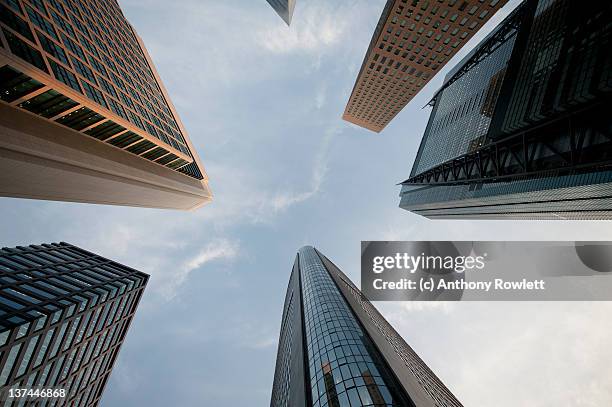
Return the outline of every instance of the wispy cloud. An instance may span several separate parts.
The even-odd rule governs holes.
[[[211,261],[218,259],[222,259],[234,258],[238,253],[238,245],[234,242],[233,242],[224,239],[213,242],[200,251],[196,256],[188,260],[182,270],[183,274],[187,274],[194,270]]]
[[[299,9],[299,18],[294,19],[290,28],[280,24],[274,26],[266,26],[256,32],[255,37],[259,46],[271,52],[278,53],[285,53],[318,51],[324,48],[329,47],[338,43],[346,27],[346,20],[338,20],[330,11],[331,7],[328,3],[327,4],[313,5]]]
[[[328,158],[330,145],[334,136],[338,135],[341,131],[341,127],[336,125],[329,128],[326,132],[320,144],[318,152],[314,158],[313,169],[311,178],[310,187],[307,191],[299,192],[285,192],[277,194],[272,198],[272,208],[274,212],[284,211],[293,205],[306,201],[316,195],[321,189],[328,171]]]
[[[327,99],[327,88],[324,84],[318,87],[315,97],[315,107],[320,110],[321,109],[325,106]]]
[[[278,342],[278,339],[276,335],[272,335],[267,337],[261,338],[258,340],[252,341],[249,346],[255,349],[264,349],[276,346]]]
[[[240,255],[239,242],[226,239],[217,239],[207,245],[200,250],[192,257],[186,260],[182,267],[167,276],[159,287],[162,294],[166,299],[173,299],[177,294],[178,289],[187,279],[189,274],[205,266],[209,263],[222,260],[231,261]]]

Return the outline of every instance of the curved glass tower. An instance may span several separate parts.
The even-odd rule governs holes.
[[[285,301],[271,403],[271,407],[291,406],[320,407],[394,406],[462,406],[369,302],[363,298],[360,292],[338,268],[313,247],[307,246],[299,250],[294,265]]]

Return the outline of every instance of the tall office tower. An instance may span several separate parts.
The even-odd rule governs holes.
[[[372,131],[380,132],[419,91],[507,1],[507,0],[388,0],[375,30],[350,97],[343,115],[343,119]]]
[[[163,208],[186,209],[197,208],[212,199],[205,172],[142,42],[123,14],[116,0],[0,0],[0,196]]]
[[[368,300],[364,298],[358,288],[329,260],[313,247],[308,246],[300,249],[294,263],[285,299],[271,401],[271,407],[346,407],[373,406],[460,407],[460,403]]]
[[[267,0],[268,2],[274,9],[278,14],[286,23],[289,26],[291,22],[295,6],[296,0]]]
[[[612,55],[609,51],[612,39],[612,2],[594,2],[587,7],[578,0],[528,0],[520,5],[507,19],[448,75],[444,84],[432,101],[433,109],[409,178],[402,183],[400,207],[429,218],[521,219],[612,219],[612,118],[610,114],[612,83]]]
[[[0,386],[4,400],[8,395],[7,388],[65,389],[65,397],[45,400],[40,405],[96,406],[100,399],[148,279],[148,275],[65,243],[0,249]],[[18,400],[12,405],[23,405]]]

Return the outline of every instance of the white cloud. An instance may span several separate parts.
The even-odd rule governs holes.
[[[605,345],[612,340],[612,332],[608,323],[612,304],[600,302],[585,302],[429,303],[424,307],[420,303],[384,303],[380,310],[398,331],[460,400],[465,406],[487,406],[506,407],[517,406],[546,407],[567,404],[581,407],[612,406],[612,392],[608,383],[612,375],[612,348]]]
[[[342,128],[338,125],[334,125],[327,130],[320,144],[318,152],[314,158],[313,169],[311,179],[310,188],[306,191],[296,193],[290,192],[277,193],[271,200],[273,212],[281,212],[296,204],[306,201],[316,195],[320,190],[324,182],[328,169],[328,157],[330,145],[334,136],[340,134]]]
[[[265,337],[251,342],[250,345],[253,349],[264,349],[272,347],[274,347],[277,345],[278,341],[277,335],[270,335],[272,336]]]
[[[211,261],[222,258],[227,259],[236,257],[238,253],[238,245],[227,240],[217,240],[203,249],[194,257],[187,261],[182,271],[185,275]]]
[[[158,281],[158,289],[167,300],[175,297],[178,289],[186,280],[190,273],[201,268],[211,262],[221,260],[230,261],[239,256],[240,251],[238,242],[225,239],[217,239],[207,245],[203,248],[195,255],[187,260],[180,269],[166,276]]]
[[[326,86],[322,85],[318,89],[315,96],[315,107],[320,110],[324,107],[327,99],[327,91]]]
[[[327,4],[304,6],[295,12],[299,12],[299,17],[294,19],[291,28],[281,24],[273,26],[265,26],[254,34],[259,47],[274,53],[313,52],[332,46],[338,43],[346,27],[346,19],[338,20],[331,11],[331,6]]]

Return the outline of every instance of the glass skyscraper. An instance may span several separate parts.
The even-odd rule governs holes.
[[[197,153],[141,39],[126,18],[116,0],[0,0],[0,196],[174,209],[194,209],[212,200],[207,176]]]
[[[296,0],[267,0],[270,5],[286,23],[288,25],[290,25],[292,19],[293,13],[295,6]]]
[[[595,2],[587,7],[584,3],[570,0],[526,0],[450,72],[431,102],[433,109],[409,178],[402,183],[400,207],[429,218],[522,219],[612,219],[612,122],[609,113],[612,84],[612,55],[609,51],[612,29],[609,24],[612,14],[612,5],[608,2]]]
[[[330,261],[313,247],[307,246],[299,250],[294,265],[285,299],[271,401],[271,407],[341,407],[374,406],[438,406],[459,407],[461,404],[373,306],[361,294],[358,288]]]
[[[479,30],[498,10],[506,4],[507,0],[440,0],[436,1],[412,0],[387,0],[370,42],[353,89],[343,115],[343,119],[372,131],[379,132],[392,120]]]
[[[147,282],[148,275],[66,243],[56,243],[0,249],[0,386],[5,401],[8,388],[60,388],[66,390],[65,397],[39,400],[40,405],[94,406],[98,404]],[[24,400],[16,400],[13,405],[23,405]],[[12,405],[8,402],[2,406]]]

